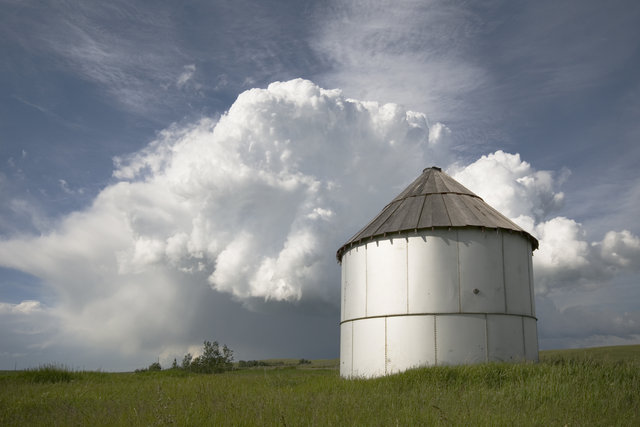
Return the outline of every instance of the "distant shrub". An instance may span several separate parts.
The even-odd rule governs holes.
[[[252,360],[246,361],[242,360],[238,362],[238,367],[241,368],[246,368],[264,366],[270,366],[264,361]]]
[[[162,370],[162,368],[159,362],[152,362],[147,368],[137,369],[133,372],[137,373],[152,372],[157,372]]]
[[[78,374],[71,371],[64,367],[51,364],[47,364],[34,369],[30,369],[22,372],[22,375],[26,380],[37,383],[50,383],[69,382],[79,376]]]
[[[301,365],[307,364],[311,364],[312,362],[309,360],[303,358],[301,359],[300,359],[298,364]]]

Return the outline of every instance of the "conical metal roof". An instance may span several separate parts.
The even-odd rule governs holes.
[[[426,229],[459,227],[474,227],[509,230],[521,233],[531,241],[533,250],[538,249],[538,241],[532,236],[506,217],[490,206],[481,198],[456,181],[437,167],[425,168],[422,174],[394,199],[370,222],[337,250],[337,258],[340,262],[345,251],[370,239],[395,233],[415,231]]]

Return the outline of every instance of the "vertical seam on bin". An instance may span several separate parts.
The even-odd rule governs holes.
[[[504,233],[500,233],[501,237],[502,267],[503,292],[504,300],[504,310],[506,314],[508,312],[507,301],[507,285],[506,280],[505,261],[504,238]]]
[[[462,314],[461,300],[462,296],[461,281],[461,268],[460,264],[461,262],[460,258],[459,237],[459,232],[460,231],[456,230],[456,242],[457,260],[458,292],[458,312]]]
[[[438,366],[437,344],[437,315],[433,315],[434,329],[434,366]]]
[[[406,313],[409,314],[409,238],[407,234],[406,239],[406,249],[405,253],[406,269],[406,287],[405,291],[406,303]]]
[[[341,288],[340,299],[341,303],[340,318],[340,322],[344,321],[344,301],[346,292],[345,279],[344,268],[342,262],[341,265]]]
[[[528,285],[528,289],[530,301],[530,310],[529,314],[535,317],[534,308],[534,301],[535,295],[533,287],[533,278],[531,268],[532,270],[532,258],[531,260],[532,254],[531,256],[527,247],[526,255],[527,257],[527,266],[528,274],[527,279]]]
[[[350,376],[353,376],[354,364],[353,365],[354,359],[354,326],[355,322],[350,322],[351,326],[351,369]]]
[[[524,317],[521,317],[522,336],[523,340],[523,360],[527,360],[527,354],[525,330],[524,321]]]
[[[488,321],[488,314],[485,314],[485,361],[489,363],[489,345],[488,338],[489,334]]]
[[[387,328],[387,317],[385,317],[384,319],[385,331],[384,329],[385,334],[384,351],[384,370],[385,376],[387,373],[388,351],[387,338],[388,329]]]
[[[365,317],[367,317],[368,313],[368,251],[368,245],[366,242],[364,247],[365,253],[365,296],[364,294],[365,300]]]

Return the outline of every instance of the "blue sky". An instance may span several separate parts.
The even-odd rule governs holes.
[[[338,357],[339,277],[334,251],[427,166],[438,165],[541,240],[534,257],[541,348],[640,343],[640,172],[640,80],[637,71],[640,60],[640,6],[634,1],[447,2],[441,1],[326,1],[61,2],[0,1],[0,295],[0,370],[56,362],[89,369],[130,370],[157,360],[168,361],[200,347],[203,340],[219,340],[236,350],[237,360],[276,357]]]

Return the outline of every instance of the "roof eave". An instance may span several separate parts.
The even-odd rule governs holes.
[[[395,236],[401,236],[410,233],[417,233],[422,231],[435,230],[467,229],[500,230],[520,234],[530,241],[533,251],[539,248],[539,241],[533,236],[526,231],[508,228],[498,227],[470,226],[430,226],[432,227],[427,227],[394,231],[389,233],[383,233],[366,236],[360,239],[349,241],[339,248],[336,254],[337,263],[341,263],[344,253],[354,247],[383,238],[391,238]]]

